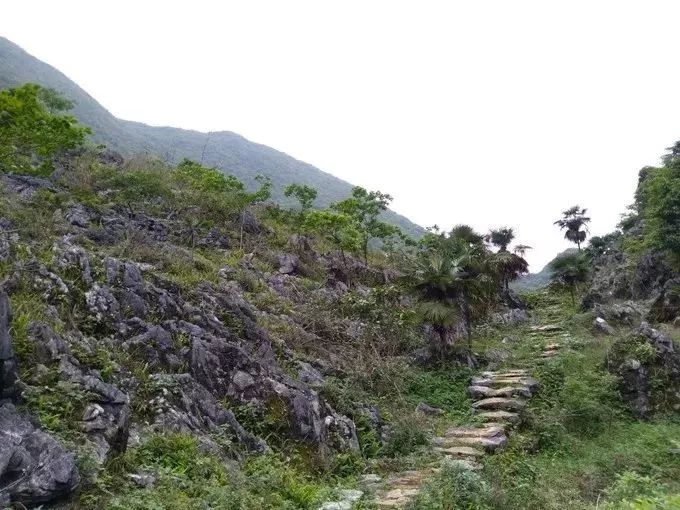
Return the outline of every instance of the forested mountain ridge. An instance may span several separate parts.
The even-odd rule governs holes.
[[[0,36],[0,89],[19,86],[30,81],[56,90],[75,103],[72,114],[82,123],[92,128],[94,141],[102,143],[126,156],[142,153],[156,155],[175,163],[186,157],[220,169],[225,172],[234,175],[251,187],[255,186],[255,175],[262,174],[271,178],[273,185],[272,198],[283,203],[291,203],[282,193],[284,186],[293,183],[305,184],[318,189],[317,203],[322,206],[341,200],[351,193],[352,185],[309,164],[267,146],[250,141],[235,133],[227,131],[207,133],[170,127],[158,127],[116,118],[84,90],[58,70],[34,57],[7,39]],[[401,215],[389,210],[384,213],[385,220],[399,227],[408,234],[418,237],[425,231]]]

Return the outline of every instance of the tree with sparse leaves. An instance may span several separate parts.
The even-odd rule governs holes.
[[[353,187],[352,196],[342,201],[331,205],[331,209],[352,219],[359,236],[359,250],[363,257],[364,263],[368,264],[368,249],[371,239],[386,239],[399,233],[398,228],[378,220],[380,214],[386,210],[392,199],[390,195],[375,191],[370,192],[361,187]]]

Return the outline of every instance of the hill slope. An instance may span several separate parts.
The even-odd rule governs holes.
[[[58,70],[34,57],[7,39],[0,37],[0,88],[14,87],[31,81],[57,90],[76,103],[73,113],[80,121],[93,129],[95,141],[102,143],[126,155],[145,153],[155,154],[175,161],[185,157],[202,161],[207,165],[216,167],[239,178],[249,185],[253,185],[255,175],[262,174],[269,176],[274,184],[273,197],[279,201],[285,201],[282,192],[284,186],[293,182],[308,184],[319,191],[318,202],[321,207],[347,197],[351,191],[352,185],[317,168],[269,147],[252,142],[237,134],[226,131],[206,133],[169,127],[156,127],[116,118],[84,90]],[[424,230],[406,218],[389,210],[385,216],[385,220],[398,226],[411,235],[420,236]]]

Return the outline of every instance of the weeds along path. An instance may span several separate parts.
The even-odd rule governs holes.
[[[404,508],[420,491],[424,484],[446,466],[456,466],[465,470],[476,471],[482,469],[481,459],[486,455],[491,455],[504,449],[508,442],[508,436],[516,424],[520,422],[522,412],[527,402],[538,389],[538,381],[531,376],[532,367],[559,354],[560,344],[557,339],[563,335],[563,329],[557,321],[561,318],[549,306],[538,315],[539,324],[531,328],[529,334],[532,351],[530,355],[516,360],[513,368],[491,371],[483,371],[472,378],[468,391],[471,397],[475,421],[467,426],[449,428],[433,441],[434,450],[442,456],[435,463],[422,469],[405,472],[388,479],[376,493],[376,506],[380,509]]]

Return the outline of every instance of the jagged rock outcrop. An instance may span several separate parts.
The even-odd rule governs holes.
[[[5,291],[0,289],[0,404],[5,401],[10,401],[16,398],[18,391],[17,385],[18,373],[17,361],[15,357],[10,334],[11,311],[8,297]]]
[[[621,395],[636,418],[646,418],[662,406],[675,410],[680,410],[680,352],[672,339],[644,321],[635,332],[613,344],[608,357],[608,368],[621,377]]]
[[[13,404],[5,404],[0,407],[0,503],[4,506],[12,502],[17,502],[26,506],[32,506],[56,501],[72,493],[80,482],[74,454],[66,451],[55,439],[35,426],[25,414],[18,412]]]

